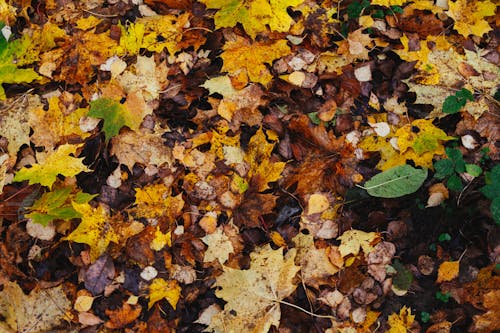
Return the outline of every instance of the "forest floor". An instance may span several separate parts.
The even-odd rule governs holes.
[[[142,1],[0,0],[0,332],[393,332],[500,332],[500,126],[500,47],[499,12],[494,2],[475,0],[438,1],[418,0],[289,0],[146,0]]]

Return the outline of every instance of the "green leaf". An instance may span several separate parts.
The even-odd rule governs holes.
[[[96,196],[79,191],[76,193],[71,193],[74,189],[71,187],[67,187],[63,188],[57,189],[53,191],[44,193],[41,197],[36,200],[31,207],[27,207],[28,212],[25,217],[31,218],[33,222],[41,224],[45,226],[50,222],[57,219],[64,220],[68,220],[82,217],[81,214],[74,209],[72,203],[77,200],[82,203],[86,203]]]
[[[307,114],[312,123],[316,125],[320,125],[321,123],[321,121],[318,116],[318,112],[312,112]]]
[[[427,323],[430,319],[430,314],[427,312],[422,311],[421,314],[421,319],[422,323]]]
[[[402,166],[397,166],[376,175],[366,182],[364,188],[371,196],[387,198],[394,198],[413,193],[419,189],[427,177],[428,171],[427,169],[418,169],[414,168],[409,165],[400,165]]]
[[[407,291],[409,288],[413,280],[413,276],[411,271],[404,266],[399,260],[395,260],[395,261],[392,265],[397,272],[395,276],[393,276],[393,287],[394,287],[398,290],[403,291]]]
[[[444,293],[444,294],[439,291],[435,294],[436,299],[440,300],[445,303],[447,303],[448,302],[451,295],[449,292]]]
[[[454,164],[452,160],[450,159],[441,159],[443,160],[439,160],[434,163],[435,172],[434,177],[438,179],[443,179],[450,176],[454,173]]]
[[[122,127],[127,126],[132,129],[141,124],[135,124],[129,111],[121,104],[119,102],[109,98],[101,98],[91,102],[88,116],[102,119],[104,120],[103,129],[105,133],[106,143],[113,137],[117,135]]]
[[[461,108],[465,106],[467,100],[473,101],[473,97],[472,92],[464,88],[460,90],[453,95],[446,97],[442,108],[444,113],[451,114],[459,112]]]
[[[465,166],[466,172],[470,175],[474,177],[476,177],[480,176],[482,172],[482,168],[480,166],[473,164],[466,164]]]
[[[490,207],[490,211],[494,220],[498,226],[499,224],[500,226],[500,197],[497,197],[491,201]]]
[[[453,162],[455,171],[458,173],[462,173],[465,172],[465,162],[463,159],[462,153],[459,149],[446,147],[448,148],[445,149],[447,155]]]
[[[448,233],[441,233],[438,238],[439,242],[450,241],[451,239],[451,235]]]
[[[450,190],[459,192],[460,191],[463,189],[463,186],[461,178],[458,175],[454,174],[448,178],[447,185],[448,189]]]

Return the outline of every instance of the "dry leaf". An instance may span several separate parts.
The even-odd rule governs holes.
[[[436,282],[436,283],[440,283],[444,281],[450,281],[454,279],[458,276],[459,272],[459,261],[451,261],[447,262],[443,262],[439,267],[438,272],[438,276]]]

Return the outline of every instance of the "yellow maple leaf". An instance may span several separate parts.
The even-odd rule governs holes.
[[[29,110],[29,123],[33,130],[32,141],[38,146],[43,146],[47,149],[53,148],[56,144],[70,136],[73,135],[84,138],[90,135],[89,133],[84,133],[80,128],[79,122],[81,118],[87,114],[88,110],[84,108],[79,108],[68,114],[64,114],[60,106],[59,98],[55,96],[48,99],[49,107],[47,111],[43,110],[42,105]],[[50,127],[46,125],[50,123]]]
[[[361,248],[366,256],[374,249],[374,245],[380,240],[378,233],[374,232],[369,232],[369,233],[359,230],[352,229],[346,231],[340,236],[337,239],[341,241],[341,245],[339,247],[340,254],[344,257],[350,254],[357,256],[359,252]]]
[[[163,299],[166,299],[175,311],[179,299],[180,299],[181,288],[176,280],[167,280],[160,278],[155,278],[149,287],[149,295],[148,310],[157,302]]]
[[[179,215],[184,205],[184,201],[182,198],[182,194],[172,197],[170,194],[170,189],[164,184],[152,184],[154,185],[149,185],[143,188],[136,188],[136,199],[135,204],[137,205],[134,210],[140,217],[149,218],[158,218],[162,216],[166,216],[173,219]]]
[[[81,221],[77,228],[63,240],[86,244],[90,246],[90,257],[92,262],[98,259],[106,250],[110,242],[119,243],[119,238],[113,227],[109,222],[109,216],[105,209],[101,206],[94,208],[87,203],[80,204],[73,202],[72,203],[73,208],[82,216]]]
[[[388,323],[390,327],[388,333],[404,333],[408,332],[414,321],[415,315],[411,315],[411,308],[406,308],[408,307],[404,306],[400,309],[399,315],[394,313],[388,316]]]
[[[438,272],[438,276],[436,282],[437,283],[439,283],[445,281],[450,281],[457,277],[459,273],[459,261],[446,261],[448,262],[443,262],[439,267]]]
[[[454,139],[454,137],[449,136],[442,130],[432,124],[432,119],[416,119],[411,124],[407,124],[398,129],[394,136],[398,138],[397,142],[400,152],[404,154],[410,148],[414,150],[416,154],[420,155],[426,152],[434,152],[434,154],[440,155],[444,154],[444,147],[441,142]]]
[[[409,51],[409,40],[407,36],[403,35],[400,39],[403,46],[403,50],[394,50],[400,57],[402,59],[408,62],[417,61],[416,66],[419,70],[419,75],[415,78],[419,83],[423,84],[432,85],[436,85],[439,81],[440,76],[439,74],[440,70],[438,70],[439,67],[435,65],[429,60],[429,56],[431,52],[428,46],[428,40],[423,40],[419,41],[419,49],[414,51]]]
[[[483,1],[484,0],[478,1],[459,0],[455,1],[448,1],[449,9],[446,13],[452,18],[454,19],[454,29],[463,36],[467,37],[470,35],[482,36],[493,29],[484,19],[484,17],[495,15],[496,5],[487,0]]]
[[[180,50],[178,43],[182,40],[182,32],[189,22],[189,13],[178,15],[157,15],[149,17],[139,18],[133,23],[129,23],[127,27],[120,26],[122,32],[120,40],[120,44],[116,51],[120,55],[128,54],[129,55],[137,55],[142,47],[153,52],[161,52],[165,47],[171,55]]]
[[[82,163],[83,158],[77,158],[70,155],[76,155],[76,150],[82,146],[82,144],[78,145],[65,144],[60,146],[54,151],[46,153],[38,153],[37,156],[38,163],[31,166],[31,168],[24,167],[17,172],[13,180],[16,181],[20,181],[29,180],[29,185],[38,183],[44,186],[52,187],[59,174],[67,177],[71,177],[83,172],[87,172],[92,171]]]
[[[233,246],[228,236],[223,232],[223,228],[219,226],[214,233],[208,234],[201,239],[208,247],[204,255],[204,262],[211,262],[217,259],[222,265],[229,259],[229,254],[234,252]]]
[[[150,244],[150,248],[156,251],[160,251],[165,245],[171,246],[171,232],[163,233],[160,229],[158,225],[155,232],[154,237]]]
[[[249,164],[250,168],[248,174],[249,178],[256,183],[258,191],[263,191],[269,188],[268,183],[273,182],[278,180],[286,164],[285,162],[271,162],[269,159],[274,146],[274,142],[278,141],[275,137],[272,144],[268,142],[262,128],[259,128],[256,134],[250,139],[245,157],[245,161]],[[269,131],[270,135],[273,132]]]
[[[432,161],[435,155],[444,155],[444,149],[443,142],[454,139],[453,137],[445,135],[446,133],[432,124],[432,120],[418,119],[409,124],[407,124],[398,129],[395,134],[384,137],[373,136],[365,137],[358,147],[367,151],[380,153],[381,159],[377,165],[377,168],[383,171],[387,170],[393,167],[406,164],[406,160],[413,160],[416,166],[432,169],[433,165]],[[397,150],[390,142],[389,138],[396,138]]]
[[[232,75],[236,76],[240,71],[244,71],[248,80],[254,82],[260,83],[266,86],[273,78],[265,64],[271,64],[274,60],[289,54],[290,50],[286,40],[279,40],[272,43],[255,42],[251,43],[246,39],[238,36],[234,41],[228,41],[223,47],[224,52],[220,55],[223,60],[223,66],[221,71],[225,71]]]
[[[263,32],[267,30],[266,25],[270,27],[271,30],[281,32],[288,32],[293,21],[286,11],[289,6],[295,6],[300,4],[305,0],[247,0],[249,1],[235,0],[224,1],[218,0],[199,0],[209,8],[218,9],[214,17],[216,28],[230,27],[234,27],[237,23],[241,23],[247,34],[254,39],[258,33]]]
[[[393,6],[401,6],[407,2],[409,1],[407,0],[372,0],[371,3],[371,5],[376,5],[388,7]]]
[[[217,277],[215,286],[220,287],[215,292],[218,297],[223,299],[227,302],[223,310],[212,317],[208,331],[223,332],[244,332],[267,333],[272,325],[278,327],[281,315],[279,302],[289,295],[295,290],[296,286],[293,282],[296,273],[300,270],[300,266],[295,266],[294,261],[296,254],[296,249],[291,250],[283,257],[283,248],[273,250],[268,244],[250,254],[251,261],[249,269],[239,270],[224,266],[224,273]]]

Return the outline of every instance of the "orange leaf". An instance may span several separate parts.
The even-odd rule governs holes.
[[[438,276],[436,282],[440,283],[444,281],[450,281],[457,277],[459,272],[459,261],[452,261],[448,262],[443,262],[440,266],[438,272]]]

